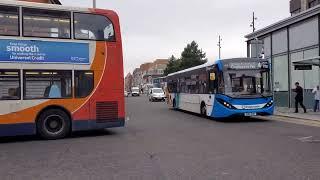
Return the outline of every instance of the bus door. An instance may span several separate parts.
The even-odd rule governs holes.
[[[217,71],[216,73],[215,69],[212,69],[208,71],[208,77],[209,81],[208,79],[209,84],[208,89],[209,94],[216,94],[217,92]]]
[[[218,81],[217,76],[217,72],[215,68],[211,68],[213,69],[208,70],[208,97],[209,95],[207,102],[206,101],[207,107],[207,115],[210,116],[213,109],[213,105],[215,97],[215,95],[217,92],[217,83]]]

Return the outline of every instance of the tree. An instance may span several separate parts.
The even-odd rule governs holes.
[[[206,55],[202,50],[201,48],[200,50],[198,44],[194,41],[193,41],[185,47],[183,52],[181,54],[181,58],[179,59],[175,58],[173,55],[169,58],[169,62],[164,72],[165,75],[189,68],[203,64],[207,62]]]
[[[169,62],[165,70],[164,69],[164,74],[167,75],[171,73],[172,73],[176,72],[180,70],[180,60],[175,58],[173,55],[169,58]]]
[[[179,70],[183,70],[192,67],[196,66],[201,65],[207,62],[206,55],[207,54],[203,52],[201,48],[200,50],[198,44],[194,41],[193,41],[185,47],[183,53],[182,51],[180,60],[181,61]]]

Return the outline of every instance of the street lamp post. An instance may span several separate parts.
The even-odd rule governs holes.
[[[221,42],[222,40],[220,35],[219,34],[219,38],[217,46],[218,46],[219,50],[219,59],[221,59]]]
[[[253,18],[251,23],[250,26],[250,28],[251,26],[254,33],[256,29],[255,26],[255,21],[257,20],[257,16],[256,18],[254,11],[253,13],[253,17],[251,18]]]

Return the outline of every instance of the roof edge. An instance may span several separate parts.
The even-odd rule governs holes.
[[[316,6],[298,14],[287,18],[279,21],[254,32],[246,35],[244,37],[249,40],[251,40],[257,37],[262,36],[271,32],[274,31],[278,30],[287,26],[316,15],[320,13],[320,5],[318,5]]]

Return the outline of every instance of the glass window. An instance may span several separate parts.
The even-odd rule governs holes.
[[[168,80],[168,91],[171,93],[178,93],[177,88],[177,82],[173,80]]]
[[[19,71],[0,70],[0,100],[19,100],[20,98],[20,75]]]
[[[94,73],[91,71],[75,71],[75,93],[77,98],[83,98],[89,96],[93,90],[94,86]]]
[[[72,72],[70,71],[25,71],[24,74],[24,98],[27,99],[44,99],[65,98],[71,98],[72,96]]]
[[[317,1],[318,0],[314,0],[314,1],[309,2],[309,8],[311,8],[319,4]]]
[[[231,96],[250,95],[259,95],[261,94],[265,96],[269,96],[271,95],[270,82],[270,75],[269,70],[252,70],[250,71],[246,70],[244,71],[238,70],[236,71],[228,71],[225,73],[226,85],[226,94]]]
[[[93,40],[98,40],[115,41],[114,27],[113,26],[112,22],[107,18],[103,16],[99,15],[92,14],[78,13],[74,13],[74,23],[75,39],[81,39],[88,40],[86,39]]]
[[[162,89],[151,89],[153,90],[152,93],[164,93]]]
[[[16,7],[0,6],[0,35],[9,35],[18,36],[19,34],[19,9]]]
[[[56,11],[36,9],[24,8],[23,11],[23,36],[40,37],[65,38],[71,38],[70,27],[71,29],[71,14],[70,12]]]

